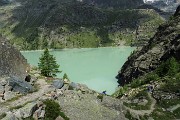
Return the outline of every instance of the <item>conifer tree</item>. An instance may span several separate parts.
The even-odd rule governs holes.
[[[50,54],[48,49],[46,48],[44,52],[40,58],[39,57],[39,61],[38,66],[41,71],[41,74],[47,77],[52,77],[56,76],[56,73],[60,73],[61,71],[60,72],[58,68],[60,67],[56,62],[56,60],[54,56]]]

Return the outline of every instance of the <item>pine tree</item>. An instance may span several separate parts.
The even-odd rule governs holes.
[[[39,61],[38,66],[41,71],[41,74],[47,77],[51,77],[56,76],[56,73],[60,73],[61,71],[60,72],[58,68],[60,67],[56,62],[56,60],[54,56],[50,54],[48,49],[45,49],[44,53],[42,55],[39,59]]]

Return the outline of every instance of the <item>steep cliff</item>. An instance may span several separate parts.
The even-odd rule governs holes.
[[[180,6],[179,6],[176,11],[172,19],[167,22],[159,27],[157,32],[154,37],[150,39],[149,43],[145,46],[139,51],[133,53],[128,59],[123,66],[119,73],[116,77],[118,80],[118,82],[121,86],[130,82],[134,79],[149,72],[154,70],[164,61],[173,56],[179,60],[180,60]]]
[[[4,39],[1,35],[0,38],[0,77],[9,76],[17,76],[24,79],[26,75],[26,69],[28,65],[26,60],[21,54],[21,53],[9,44],[6,39]]]

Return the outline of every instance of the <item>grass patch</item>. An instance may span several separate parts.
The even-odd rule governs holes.
[[[138,103],[128,103],[124,102],[123,104],[128,107],[136,110],[149,110],[152,103],[152,101],[148,95],[149,94],[145,91],[142,91],[140,92],[132,98],[135,99],[137,98],[138,99],[141,97],[146,97],[144,98],[149,101],[148,102],[146,105],[138,105]]]
[[[130,120],[136,120],[131,114],[129,110],[128,110],[125,115],[125,117],[129,119]]]
[[[15,97],[6,101],[6,103],[15,101],[19,99],[19,98],[23,96],[24,95],[19,95]]]
[[[156,108],[150,116],[155,120],[172,120],[176,118],[173,114],[173,113],[167,111],[163,111],[162,108]]]
[[[180,99],[173,99],[169,100],[161,100],[157,102],[158,106],[162,107],[163,108],[168,108],[175,105],[180,104]]]
[[[17,105],[19,106],[11,107],[8,109],[11,111],[15,109],[19,109],[23,107],[25,105]]]
[[[119,98],[123,96],[128,90],[128,86],[126,85],[124,86],[119,88],[119,90],[118,90],[110,96],[114,97]]]
[[[9,108],[10,112],[11,111],[15,109],[19,109],[23,107],[27,104],[33,101],[29,101],[25,103],[24,104],[12,107]]]
[[[173,113],[176,118],[180,119],[180,108],[179,108],[174,111],[173,112]]]

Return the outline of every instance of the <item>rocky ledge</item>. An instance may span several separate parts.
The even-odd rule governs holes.
[[[140,50],[139,50],[131,55],[125,63],[119,73],[116,77],[118,79],[118,83],[123,86],[123,85],[128,83],[132,81],[134,79],[138,77],[154,70],[164,61],[171,57],[174,57],[180,60],[180,14],[180,6],[179,6],[176,11],[172,19],[167,22],[159,27],[157,32],[154,37],[150,39],[149,43]]]

